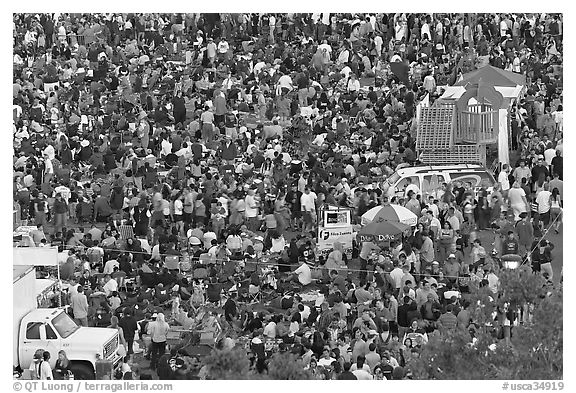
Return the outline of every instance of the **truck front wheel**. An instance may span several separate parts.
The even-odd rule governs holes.
[[[84,364],[80,363],[72,363],[70,368],[74,376],[75,381],[76,380],[95,380],[95,374],[93,369],[91,365]]]

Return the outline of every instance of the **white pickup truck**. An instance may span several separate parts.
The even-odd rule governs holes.
[[[95,379],[96,361],[99,359],[111,361],[115,366],[121,358],[117,351],[119,344],[119,335],[117,330],[105,328],[79,327],[75,322],[66,312],[63,308],[38,308],[38,297],[43,287],[36,278],[35,268],[28,266],[13,266],[14,275],[13,282],[14,326],[13,330],[14,340],[13,366],[25,370],[29,368],[36,350],[42,349],[51,353],[50,363],[53,368],[60,350],[64,350],[71,362],[71,369],[76,379]]]

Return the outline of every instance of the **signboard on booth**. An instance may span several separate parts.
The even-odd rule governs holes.
[[[344,251],[350,259],[353,245],[354,234],[353,227],[349,224],[348,226],[319,228],[319,232],[317,246],[319,253],[326,256],[333,248],[335,242],[341,243]]]
[[[359,234],[358,237],[360,242],[366,242],[368,241],[373,242],[377,244],[383,242],[390,242],[394,240],[398,239],[402,236],[400,235],[390,235],[386,234],[378,235],[367,235]]]
[[[350,210],[323,210],[323,227],[328,228],[332,228],[350,226],[351,224],[351,219]]]

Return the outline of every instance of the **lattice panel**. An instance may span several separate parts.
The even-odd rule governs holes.
[[[417,135],[416,146],[417,150],[429,150],[436,149],[449,150],[453,145],[453,107],[430,107],[428,108],[423,108],[420,117]]]
[[[454,148],[443,150],[436,149],[423,151],[420,155],[420,161],[425,164],[451,164],[474,163],[485,165],[486,157],[486,149],[485,145],[455,145]]]

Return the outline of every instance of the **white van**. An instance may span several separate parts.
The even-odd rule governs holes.
[[[485,187],[489,191],[491,191],[496,182],[492,174],[484,167],[480,165],[470,164],[458,164],[456,165],[425,165],[405,167],[397,170],[389,177],[384,182],[383,189],[387,189],[388,185],[393,189],[388,192],[388,196],[404,197],[406,188],[409,183],[408,179],[410,179],[412,184],[416,185],[420,191],[420,195],[427,194],[432,191],[432,188],[440,187],[441,183],[449,183],[459,181],[463,183],[470,182],[474,190],[478,191],[481,187]],[[434,178],[435,174],[436,180]]]

